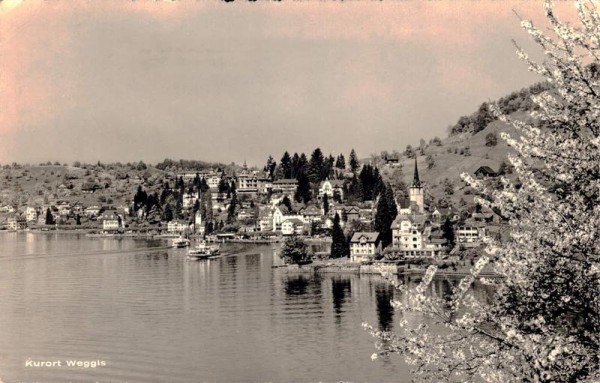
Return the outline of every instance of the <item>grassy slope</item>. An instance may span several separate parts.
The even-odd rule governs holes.
[[[44,204],[44,196],[47,196],[50,203],[60,200],[66,200],[73,203],[79,200],[84,206],[99,205],[108,205],[106,201],[102,202],[100,197],[113,200],[110,204],[116,206],[125,204],[127,200],[131,200],[138,186],[132,179],[137,175],[141,175],[143,171],[122,168],[113,170],[91,170],[88,174],[85,169],[69,166],[35,166],[24,166],[19,169],[0,169],[0,204],[11,204],[16,201],[27,204],[40,205]],[[92,180],[103,187],[92,194],[85,194],[81,192],[81,186],[90,180]],[[70,183],[74,186],[71,190],[61,191],[57,188],[61,184],[67,185]],[[152,176],[159,176],[164,172],[154,168],[147,169]],[[129,175],[130,179],[121,180],[116,177],[118,172]],[[78,176],[76,179],[65,180],[66,174]],[[109,188],[104,188],[106,183],[110,184]],[[37,192],[41,190],[42,196]]]
[[[500,137],[500,132],[506,132],[513,136],[517,136],[514,128],[498,121],[494,121],[483,130],[475,134],[465,133],[448,137],[442,141],[442,146],[429,145],[425,151],[425,155],[418,155],[417,160],[421,180],[426,184],[426,191],[434,196],[436,200],[445,195],[443,188],[443,181],[447,178],[451,180],[455,186],[455,194],[449,198],[454,202],[458,202],[461,198],[470,203],[473,199],[473,195],[464,195],[465,185],[460,176],[464,172],[472,174],[481,166],[488,166],[497,171],[502,160],[507,158],[510,149]],[[402,155],[401,160],[403,180],[407,185],[411,184],[413,178],[414,160]],[[498,145],[490,147],[485,145],[485,136],[492,132],[498,134]],[[471,149],[471,156],[466,156],[454,153],[454,148],[459,151],[467,146]],[[427,169],[426,157],[430,154],[434,157],[435,165],[432,169]],[[523,118],[524,112],[514,113],[513,118]],[[447,152],[448,148],[452,149],[452,153]]]

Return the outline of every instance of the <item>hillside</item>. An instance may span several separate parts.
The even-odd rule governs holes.
[[[480,166],[488,166],[497,172],[502,162],[508,163],[507,156],[511,149],[500,137],[500,132],[506,132],[516,137],[516,132],[513,127],[496,120],[489,123],[482,129],[474,134],[470,131],[451,134],[448,138],[441,140],[441,146],[431,143],[425,146],[422,154],[418,148],[415,152],[421,181],[425,184],[428,196],[436,202],[441,198],[448,198],[456,207],[463,198],[466,203],[473,203],[473,196],[469,187],[461,179],[461,173],[468,173],[473,174]],[[399,177],[403,183],[408,186],[412,183],[414,170],[414,158],[409,158],[404,152],[399,158],[399,165],[391,167],[385,165],[383,173],[392,182],[397,181]],[[497,136],[497,144],[492,146],[486,146],[486,136],[491,133]],[[523,119],[528,116],[522,110],[511,114],[514,119]],[[446,193],[447,178],[454,187],[454,194],[450,195]],[[434,163],[433,167],[428,168],[428,156],[432,156]],[[470,151],[470,155],[465,154]]]
[[[5,165],[0,168],[0,206],[46,205],[62,199],[72,203],[79,202],[85,206],[122,206],[130,203],[139,185],[144,185],[145,190],[150,193],[160,188],[163,180],[181,170],[197,170],[215,166],[232,174],[238,168],[231,165],[215,164],[196,160],[190,161],[167,159],[153,167],[142,163],[126,164],[81,164],[77,162],[72,166],[55,164],[25,165]],[[385,158],[371,157],[371,164],[379,166],[384,179],[395,185],[397,194],[401,194],[412,181],[415,154],[421,180],[425,185],[428,199],[438,205],[441,198],[455,206],[472,203],[474,197],[459,175],[463,173],[473,173],[482,166],[487,166],[497,172],[503,162],[507,163],[507,155],[511,150],[500,137],[500,132],[516,133],[513,128],[497,120],[487,112],[484,104],[471,115],[461,117],[455,125],[451,126],[448,138],[433,140],[419,148],[414,148],[412,154],[396,152],[397,163],[385,165]],[[536,84],[529,88],[514,92],[498,101],[501,109],[516,119],[527,119],[527,111],[532,109],[533,105],[529,99],[531,95],[548,89],[547,84]],[[84,193],[84,185],[92,183],[98,189],[93,193]],[[487,137],[490,133],[497,137],[495,145],[490,145]]]
[[[131,199],[137,185],[144,179],[152,180],[157,178],[163,171],[153,168],[139,169],[135,166],[117,165],[82,165],[81,167],[62,165],[24,165],[10,166],[6,165],[0,169],[0,205],[18,206],[27,204],[34,205],[42,205],[59,200],[64,200],[72,203],[79,202],[85,206],[98,205],[124,205]],[[82,190],[85,184],[97,185],[97,190],[93,193],[87,194]]]

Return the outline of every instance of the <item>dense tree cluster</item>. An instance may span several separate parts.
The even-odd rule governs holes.
[[[196,171],[200,171],[206,169],[210,169],[214,168],[223,169],[226,167],[224,164],[207,162],[203,161],[195,160],[185,160],[181,159],[177,161],[170,159],[166,159],[156,164],[155,168],[162,170],[170,169],[174,170],[175,169]]]
[[[532,111],[537,109],[536,104],[532,101],[532,97],[552,88],[548,82],[542,82],[520,90],[498,100],[497,104],[501,112],[505,114],[509,114],[518,111]],[[476,112],[469,116],[461,116],[455,125],[449,128],[449,133],[451,136],[465,132],[475,134],[484,129],[490,122],[498,120],[490,111],[489,104],[484,101]]]
[[[140,185],[133,197],[133,208],[131,212],[132,216],[137,217],[152,224],[158,223],[162,221],[169,221],[177,219],[185,219],[191,222],[196,212],[200,211],[202,221],[210,232],[214,227],[213,217],[212,198],[210,190],[206,182],[198,176],[186,183],[181,177],[176,178],[173,188],[168,181],[164,181],[151,193],[146,192]],[[183,198],[185,193],[195,194],[200,196],[189,211],[184,211],[183,206]],[[234,201],[231,210],[235,211],[236,206]],[[232,188],[229,184],[227,190],[231,192]]]
[[[304,153],[291,155],[286,151],[282,156],[278,165],[270,155],[263,170],[274,180],[285,179],[296,179],[298,183],[294,196],[295,201],[301,203],[308,203],[316,197],[318,188],[321,182],[330,179],[343,181],[344,198],[352,202],[362,202],[376,199],[383,187],[383,181],[378,168],[369,164],[361,165],[354,149],[350,151],[348,165],[344,154],[339,154],[336,158],[332,155],[325,156],[320,148],[316,148],[308,158]],[[341,202],[340,194],[332,196],[334,202]],[[351,174],[352,178],[346,178],[347,174]],[[332,202],[327,200],[327,204]]]

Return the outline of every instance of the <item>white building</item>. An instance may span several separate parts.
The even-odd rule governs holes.
[[[296,179],[280,179],[282,180],[277,180],[272,183],[272,191],[274,192],[289,193],[293,193],[295,192],[297,188],[298,182]]]
[[[196,193],[184,193],[182,197],[182,205],[183,209],[188,209],[193,208],[193,207],[196,202],[200,197],[198,192],[194,192]]]
[[[259,188],[258,182],[258,178],[256,173],[249,171],[247,166],[246,161],[244,161],[243,168],[241,172],[237,177],[237,192],[244,193],[257,193]]]
[[[106,231],[113,231],[123,227],[123,217],[118,214],[116,210],[108,210],[103,213],[101,217],[103,230]]]
[[[167,231],[170,233],[181,233],[187,230],[189,227],[188,223],[184,221],[180,220],[172,220],[174,221],[169,221],[167,225]]]
[[[416,215],[418,214],[411,215],[400,216],[392,223],[392,249],[401,253],[405,258],[424,257],[435,257],[445,254],[447,249],[447,244],[446,240],[442,238],[440,231],[431,226],[425,214]]]
[[[33,207],[29,206],[25,209],[25,215],[27,222],[33,222],[37,221],[38,213],[37,209]]]
[[[280,208],[276,206],[272,212],[272,230],[277,231],[281,231],[282,229],[282,225],[284,221],[292,219],[297,219],[301,221],[303,219],[302,215],[288,215],[284,214]]]
[[[6,228],[8,230],[14,231],[19,230],[23,230],[27,228],[27,221],[21,217],[17,216],[12,216],[7,219]]]
[[[467,219],[464,223],[457,225],[456,236],[457,243],[464,244],[468,244],[479,245],[481,241],[485,235],[485,226],[482,222],[477,222],[471,219]]]
[[[101,208],[97,206],[91,206],[85,209],[85,215],[89,217],[97,217],[99,214],[101,210]]]
[[[327,179],[321,182],[319,189],[318,196],[319,199],[322,199],[324,195],[328,195],[328,201],[333,201],[335,196],[339,197],[339,201],[343,201],[344,196],[343,187],[343,182],[338,180],[331,180]]]
[[[304,228],[304,223],[301,219],[295,218],[289,218],[291,219],[286,219],[281,225],[281,231],[283,235],[289,235],[296,234],[300,235],[303,234]]]
[[[378,232],[355,232],[350,242],[350,262],[360,262],[374,258],[376,255],[381,253],[382,247]]]

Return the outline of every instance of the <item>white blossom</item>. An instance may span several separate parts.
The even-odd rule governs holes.
[[[510,227],[510,240],[502,243],[486,238],[487,251],[453,290],[450,302],[427,293],[436,271],[435,267],[428,268],[420,284],[412,289],[401,283],[393,282],[401,296],[392,306],[402,313],[398,333],[376,331],[367,324],[365,328],[381,340],[378,355],[401,353],[414,369],[415,379],[420,381],[503,382],[600,382],[600,56],[600,15],[593,3],[579,1],[575,4],[580,21],[578,25],[565,24],[555,15],[550,1],[543,4],[553,39],[526,19],[520,24],[543,50],[547,59],[538,64],[518,46],[516,52],[531,70],[543,76],[554,88],[531,98],[537,108],[530,116],[541,123],[540,129],[529,121],[513,120],[492,103],[490,108],[493,115],[516,129],[517,135],[500,134],[513,151],[508,160],[514,167],[518,182],[502,177],[502,187],[494,191],[466,173],[462,178],[484,198],[477,199],[482,205],[500,211]],[[470,288],[477,279],[496,289],[492,302],[477,299]],[[492,280],[479,278],[480,271],[493,259],[493,270],[502,278]],[[445,331],[432,330],[442,325]]]

